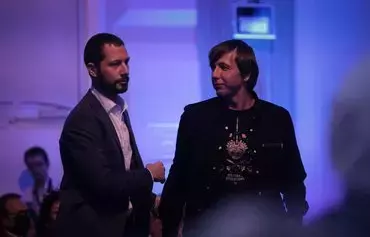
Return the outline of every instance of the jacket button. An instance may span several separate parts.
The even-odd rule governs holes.
[[[210,190],[210,187],[208,186],[205,187],[207,188],[205,189]]]

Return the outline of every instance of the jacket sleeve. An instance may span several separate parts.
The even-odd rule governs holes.
[[[124,172],[112,169],[108,164],[109,154],[101,148],[101,143],[99,125],[92,117],[84,119],[82,123],[81,120],[72,122],[65,126],[59,142],[61,155],[64,168],[64,172],[69,172],[71,176],[75,179],[79,187],[85,192],[94,197],[107,202],[120,200],[121,201],[131,196],[136,196],[142,194],[150,194],[153,186],[153,182],[150,172],[146,169],[135,170]]]
[[[304,182],[307,175],[304,168],[301,158],[295,135],[294,126],[290,115],[288,111],[285,109],[282,117],[284,132],[284,161],[283,167],[284,167],[282,183],[282,192],[287,211],[289,217],[297,221],[301,222],[303,217],[308,210],[308,204],[306,201],[306,188]]]
[[[163,231],[163,237],[177,236],[179,225],[183,216],[183,209],[186,202],[186,175],[189,171],[188,163],[191,156],[191,149],[190,126],[189,115],[185,107],[185,111],[181,117],[177,137],[175,156],[166,182],[164,186],[159,207],[159,216],[162,221]]]

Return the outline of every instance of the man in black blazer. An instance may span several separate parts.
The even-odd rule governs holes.
[[[209,52],[209,60],[212,71],[212,82],[217,94],[216,98],[186,106],[180,120],[175,155],[169,174],[162,193],[159,214],[162,220],[164,237],[176,236],[183,220],[183,236],[267,236],[284,236],[284,231],[301,224],[302,218],[308,209],[305,199],[306,191],[304,183],[306,174],[297,145],[292,119],[288,111],[281,107],[260,99],[254,91],[259,71],[253,49],[241,40],[228,40],[217,45]]]
[[[126,92],[128,88],[129,76],[129,56],[122,40],[113,34],[101,33],[90,38],[85,47],[84,54],[84,61],[92,81],[92,87],[73,110],[66,120],[60,139],[60,150],[64,173],[61,185],[60,204],[60,209],[56,224],[56,235],[62,237],[79,237],[83,236],[96,237],[149,236],[150,212],[155,198],[152,193],[153,182],[164,180],[164,167],[162,163],[148,164],[145,169],[137,147],[127,111],[127,104],[118,94]]]

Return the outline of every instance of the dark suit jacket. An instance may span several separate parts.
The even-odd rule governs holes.
[[[223,143],[224,137],[220,136],[226,130],[222,118],[223,113],[227,110],[226,104],[219,98],[214,98],[209,100],[186,106],[180,120],[175,155],[169,174],[162,193],[159,214],[163,224],[163,236],[176,236],[176,231],[183,214],[183,208],[185,204],[185,223],[184,230],[191,228],[191,224],[208,218],[207,210],[214,209],[217,203],[217,198],[222,194],[219,188],[219,182],[213,166],[214,159],[217,155],[219,145]],[[253,180],[255,189],[250,190],[249,196],[253,196],[253,205],[259,201],[270,200],[274,207],[264,209],[269,210],[275,209],[279,210],[286,216],[290,216],[293,220],[300,221],[308,207],[305,198],[306,192],[304,182],[306,175],[297,145],[292,121],[289,112],[280,106],[261,100],[257,98],[253,111],[256,133],[255,141],[258,157],[255,164],[260,171]],[[284,202],[281,198],[280,194],[284,194]],[[285,213],[284,203],[287,207],[287,213]],[[224,215],[221,211],[220,216]]]
[[[143,163],[138,151],[129,121],[126,121],[130,134],[133,152],[131,170],[126,172],[123,153],[113,125],[108,115],[96,97],[89,91],[70,114],[66,120],[60,139],[60,151],[64,173],[61,185],[60,203],[60,209],[56,224],[57,236],[64,237],[82,236],[97,237],[122,237],[124,233],[128,207],[130,198],[134,208],[132,216],[139,233],[134,236],[148,236],[149,230],[149,218],[150,210],[153,204],[152,195],[153,180],[149,171],[143,167]]]

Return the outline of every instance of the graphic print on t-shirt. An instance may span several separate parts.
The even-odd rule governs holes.
[[[224,160],[223,170],[224,176],[226,182],[231,182],[235,185],[246,181],[247,174],[252,172],[252,167],[251,162],[252,162],[255,151],[249,147],[248,140],[249,140],[248,131],[244,131],[239,128],[239,117],[237,117],[235,131],[229,133],[226,143],[225,148],[226,152],[225,153],[226,156]]]

